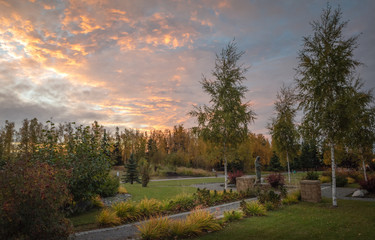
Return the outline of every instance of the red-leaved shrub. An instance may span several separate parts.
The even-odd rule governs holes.
[[[367,191],[371,193],[375,193],[375,178],[373,175],[372,177],[368,177],[368,181],[363,180],[362,179],[359,183],[362,188],[367,190]]]
[[[46,163],[26,161],[24,160],[15,160],[7,163],[0,172],[0,236],[6,239],[67,239],[71,231],[71,225],[69,221],[65,219],[62,210],[63,207],[70,199],[67,183],[68,172],[56,168]]]
[[[284,184],[284,176],[282,174],[278,173],[272,173],[274,174],[270,174],[266,177],[266,181],[267,180],[269,184],[270,182],[271,187],[276,188],[280,186],[283,186]]]
[[[243,172],[239,170],[235,170],[234,172],[230,172],[228,173],[229,183],[232,184],[236,184],[236,178],[239,177],[243,176],[244,174]]]

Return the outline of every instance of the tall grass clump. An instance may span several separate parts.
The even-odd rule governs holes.
[[[149,240],[167,239],[170,235],[169,230],[171,226],[171,220],[166,217],[162,217],[158,216],[160,217],[152,217],[145,223],[144,223],[137,227],[140,233],[140,236],[142,239]]]
[[[138,211],[136,206],[134,202],[130,202],[126,201],[128,202],[119,202],[112,205],[112,209],[121,220],[123,222],[129,222],[135,220],[136,220],[140,217],[140,213]]]
[[[242,201],[241,204],[241,208],[245,215],[248,216],[265,216],[267,211],[265,207],[257,201],[253,201],[249,202]]]
[[[245,214],[241,211],[237,211],[231,210],[233,211],[225,211],[224,214],[223,221],[226,222],[231,222],[242,219],[244,215]]]
[[[206,210],[198,208],[197,207],[192,213],[187,216],[185,223],[186,225],[190,226],[190,234],[193,236],[197,236],[202,233],[208,231],[217,231],[221,229],[222,228],[218,221],[215,219],[213,214]]]
[[[100,226],[116,226],[121,224],[121,219],[115,214],[117,213],[109,209],[103,209],[97,217],[97,221]]]
[[[157,215],[161,213],[163,209],[163,203],[155,199],[150,199],[144,198],[146,199],[141,200],[137,206],[137,210],[141,216],[141,217],[146,218]]]

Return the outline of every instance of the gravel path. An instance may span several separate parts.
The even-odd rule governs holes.
[[[138,230],[137,226],[145,222],[140,222],[128,224],[110,228],[99,229],[83,232],[76,233],[74,236],[71,236],[71,239],[78,240],[118,240],[133,239],[137,239]],[[225,211],[234,210],[239,209],[241,200],[235,202],[229,203],[211,207],[206,209],[217,217],[221,217]],[[186,213],[181,213],[173,215],[167,216],[171,219],[184,219],[191,212],[184,212]],[[252,201],[256,200],[256,198],[252,198],[245,201]]]

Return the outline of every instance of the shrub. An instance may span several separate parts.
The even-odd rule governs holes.
[[[269,183],[270,183],[271,187],[276,188],[280,186],[283,186],[284,184],[284,176],[282,174],[278,173],[275,173],[268,175],[266,178]]]
[[[311,171],[312,172],[307,172],[306,176],[303,178],[306,180],[319,180],[319,174],[317,172]]]
[[[54,167],[46,163],[30,161],[21,159],[7,162],[0,171],[0,235],[2,239],[67,239],[71,231],[71,223],[65,218],[61,208],[71,200],[66,182],[69,176],[68,172]]]
[[[224,219],[223,217],[224,222],[230,222],[242,219],[244,214],[243,213],[242,211],[237,211],[231,210],[233,211],[225,211],[224,214]]]
[[[210,194],[210,191],[204,188],[205,189],[200,189],[198,188],[196,193],[194,193],[194,195],[198,203],[198,205],[210,206],[210,205],[212,201]],[[224,193],[223,194],[224,196]]]
[[[281,198],[280,195],[271,190],[272,191],[268,191],[260,192],[258,196],[258,199],[260,203],[267,205],[268,209],[272,210],[278,208],[281,202]]]
[[[245,174],[242,171],[238,170],[231,172],[228,173],[229,183],[232,184],[236,184],[236,178],[239,177],[243,176]]]
[[[128,192],[126,188],[122,186],[119,186],[118,191],[119,194],[127,194]]]
[[[166,217],[152,217],[146,222],[138,226],[137,227],[140,233],[141,238],[144,239],[148,240],[161,239],[167,239],[169,235],[169,229],[171,225],[171,220]]]
[[[131,221],[136,220],[139,218],[140,214],[137,209],[135,203],[131,202],[119,202],[112,205],[112,209],[121,220],[123,222],[127,222]]]
[[[375,193],[375,176],[371,176],[373,177],[368,177],[368,181],[363,180],[362,179],[359,183],[361,187],[361,188],[365,189],[369,192],[371,193]]]
[[[119,179],[118,177],[108,174],[104,181],[100,186],[98,190],[99,195],[102,197],[107,197],[114,196],[118,193],[119,185],[120,187]]]
[[[319,178],[322,184],[323,183],[327,183],[331,182],[331,177],[327,176],[320,176]]]
[[[99,195],[98,195],[92,198],[92,205],[97,208],[103,208],[104,206],[104,204]]]
[[[142,217],[146,218],[160,214],[163,208],[163,203],[155,199],[150,199],[144,198],[146,199],[141,200],[137,206],[137,210]]]
[[[352,184],[356,182],[356,180],[355,179],[351,177],[347,177],[348,184]]]
[[[282,199],[282,204],[285,205],[289,205],[298,203],[298,196],[294,195],[290,194],[292,195],[287,195],[286,197]]]
[[[265,207],[257,201],[253,201],[249,202],[242,201],[241,204],[241,208],[243,212],[246,216],[265,216],[267,211]]]
[[[196,204],[194,196],[190,194],[182,194],[178,195],[169,201],[168,202],[166,205],[165,209],[168,211],[177,212],[181,212],[190,210],[196,206]]]
[[[205,169],[193,168],[181,167],[177,167],[176,170],[176,174],[178,175],[187,176],[204,177],[209,176],[213,176],[216,174],[214,173],[209,171],[203,170]]]
[[[339,187],[345,187],[348,183],[348,181],[345,175],[340,173],[337,173],[336,176],[336,186]]]
[[[148,184],[150,180],[151,171],[151,167],[149,163],[146,159],[142,158],[139,163],[139,166],[141,178],[142,187],[147,187]]]
[[[97,221],[100,226],[116,226],[121,224],[121,219],[115,214],[117,213],[109,209],[103,209],[97,217]]]

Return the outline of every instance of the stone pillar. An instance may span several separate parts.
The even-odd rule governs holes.
[[[302,201],[313,202],[315,202],[316,203],[321,201],[321,190],[320,181],[318,180],[302,180],[300,183],[301,193],[301,197]]]

